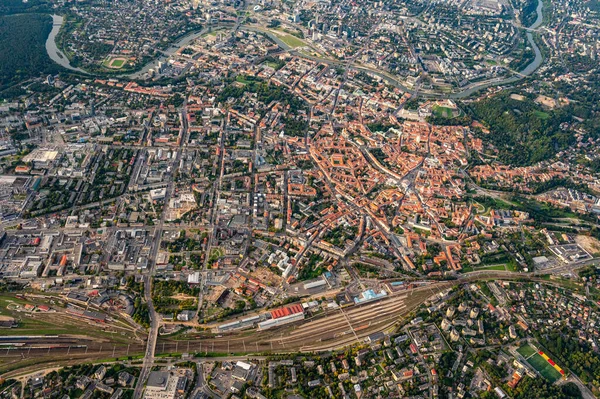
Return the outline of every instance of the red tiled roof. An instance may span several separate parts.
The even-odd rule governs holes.
[[[275,319],[295,314],[302,313],[303,309],[301,305],[299,304],[295,304],[286,307],[275,309],[271,311],[271,316],[274,320]]]

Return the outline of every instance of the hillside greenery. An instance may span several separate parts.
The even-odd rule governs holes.
[[[25,2],[22,0],[2,0],[0,3],[0,15],[9,15],[14,14],[33,13],[48,12],[50,8],[47,2],[43,0],[29,0]]]
[[[490,142],[498,149],[498,159],[505,163],[519,166],[530,165],[549,158],[559,151],[567,148],[574,143],[575,138],[571,132],[561,129],[560,125],[564,122],[570,122],[572,118],[571,113],[567,107],[550,111],[545,111],[532,100],[527,98],[523,101],[516,100],[510,97],[511,92],[504,92],[495,96],[467,105],[468,112],[473,118],[482,122],[490,130],[490,134],[484,134],[482,138]]]
[[[43,73],[56,73],[59,67],[50,59],[45,49],[45,43],[52,28],[52,18],[48,15],[36,14],[0,15],[0,90],[16,84],[26,79],[38,76]]]

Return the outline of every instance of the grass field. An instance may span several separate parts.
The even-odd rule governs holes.
[[[220,257],[224,256],[224,252],[222,248],[218,247],[214,248],[212,248],[211,251],[210,256]]]
[[[120,69],[124,67],[127,61],[127,59],[126,58],[118,57],[112,57],[107,59],[103,62],[103,66],[110,69]]]
[[[536,353],[536,350],[532,347],[530,345],[526,344],[526,345],[520,347],[517,351],[520,354],[525,358],[527,358],[532,355]]]
[[[506,269],[506,265],[504,264],[496,264],[494,265],[485,265],[481,267],[476,267],[475,270],[486,270],[501,271],[505,271]]]
[[[274,69],[278,69],[279,65],[276,63],[269,61],[268,60],[265,64],[270,67]]]
[[[544,120],[550,118],[550,114],[547,113],[542,111],[535,111],[536,116],[540,117],[539,118]]]
[[[116,59],[112,61],[111,64],[112,67],[118,68],[122,67],[125,62],[125,60],[121,59]]]
[[[562,377],[560,373],[532,347],[529,345],[524,345],[517,350],[519,354],[521,354],[533,368],[534,368],[546,379],[551,383],[553,383]]]
[[[236,77],[236,81],[240,83],[247,84],[253,83],[251,82],[253,81],[246,79],[244,75],[237,75]]]
[[[516,272],[518,271],[517,264],[516,262],[510,262],[506,264],[507,270],[514,272]]]
[[[302,47],[306,45],[304,41],[292,35],[288,34],[277,34],[280,40],[289,46],[293,48]]]
[[[561,374],[540,355],[536,353],[527,359],[528,363],[529,363],[545,378],[550,382],[553,383],[561,378]]]
[[[454,110],[450,108],[446,107],[434,106],[432,109],[433,114],[438,117],[452,118],[454,115]]]

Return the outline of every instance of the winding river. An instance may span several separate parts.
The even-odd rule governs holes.
[[[209,31],[209,28],[205,28],[200,31],[190,33],[182,37],[165,50],[161,51],[161,55],[152,61],[146,64],[141,70],[127,74],[117,75],[120,77],[126,77],[134,79],[140,78],[150,70],[150,69],[157,68],[160,61],[165,61],[178,50],[182,47],[187,45],[196,39],[200,37]],[[212,28],[215,29],[214,25]]]
[[[538,0],[538,5],[536,9],[537,15],[536,21],[527,29],[526,35],[527,39],[535,54],[534,60],[516,75],[506,78],[500,78],[478,83],[474,83],[463,90],[449,95],[448,97],[455,99],[465,98],[480,90],[493,86],[509,84],[516,82],[534,73],[543,61],[543,57],[531,31],[540,27],[543,22],[543,0]],[[140,78],[151,69],[156,67],[160,61],[164,61],[182,47],[208,32],[208,27],[200,31],[193,32],[184,36],[172,44],[168,49],[164,50],[160,56],[147,64],[139,71],[126,74],[117,75],[117,77],[135,79]],[[52,15],[53,21],[53,26],[46,43],[46,49],[51,59],[60,65],[70,70],[82,73],[89,73],[79,68],[73,67],[64,53],[58,49],[55,40],[64,21],[64,17],[57,15]],[[260,31],[266,33],[281,47],[285,50],[296,52],[276,36],[265,30],[248,27],[245,29]],[[379,73],[373,70],[359,67],[358,69],[362,69],[380,76],[387,80],[391,83],[408,91],[399,81],[386,74]],[[326,62],[325,60],[316,58],[315,60]],[[213,29],[218,27],[213,26]]]
[[[70,64],[69,60],[65,54],[60,50],[58,48],[56,44],[56,37],[58,34],[64,21],[64,17],[57,15],[52,15],[53,23],[52,29],[48,37],[45,45],[47,53],[52,60],[63,67],[70,70],[75,71],[82,73],[87,73],[87,72],[79,68],[74,67]]]
[[[543,22],[543,0],[538,0],[538,5],[536,9],[537,15],[536,21],[527,29],[526,35],[527,39],[535,54],[534,60],[528,65],[517,75],[507,78],[489,81],[477,84],[476,83],[466,89],[456,93],[451,94],[449,97],[454,99],[458,99],[468,97],[477,91],[493,86],[508,84],[516,82],[530,75],[537,70],[543,61],[543,57],[539,48],[533,37],[531,30],[534,30],[540,27]]]
[[[45,45],[47,53],[52,60],[67,69],[82,73],[89,74],[89,72],[71,65],[67,56],[60,50],[56,44],[56,38],[64,21],[64,17],[57,15],[51,15],[53,20],[53,26]],[[135,79],[141,77],[151,69],[157,67],[159,62],[167,59],[180,48],[190,43],[207,32],[208,28],[199,31],[190,33],[184,36],[175,42],[167,49],[160,52],[162,53],[159,57],[148,63],[140,71],[118,75],[118,77],[123,77]]]

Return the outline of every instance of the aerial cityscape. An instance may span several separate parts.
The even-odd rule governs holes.
[[[0,398],[113,399],[303,399],[437,398],[600,399],[600,4],[599,0],[37,0],[0,0]]]

